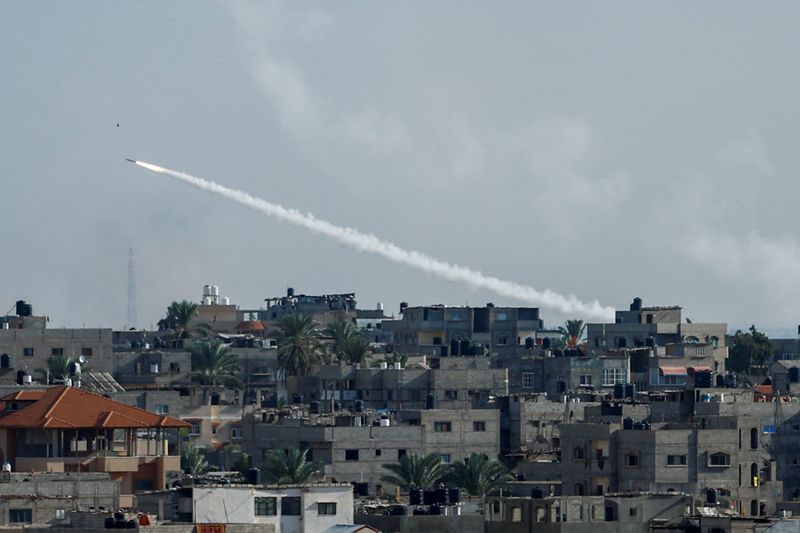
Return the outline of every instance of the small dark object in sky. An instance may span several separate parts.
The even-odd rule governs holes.
[[[116,127],[119,127],[121,125],[118,123],[117,122]]]

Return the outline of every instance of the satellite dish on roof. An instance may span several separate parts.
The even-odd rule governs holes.
[[[86,360],[85,356],[81,355],[78,357],[78,361],[80,364],[84,364],[86,361]]]

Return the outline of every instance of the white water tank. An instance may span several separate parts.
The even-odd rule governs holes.
[[[211,305],[212,301],[212,300],[211,296],[204,296],[203,301],[203,305]]]
[[[211,285],[204,285],[203,290],[203,296],[210,296],[211,294]]]
[[[211,296],[219,296],[219,287],[215,285],[212,285],[211,288]]]
[[[32,376],[28,374],[26,374],[22,377],[22,381],[24,385],[30,385],[32,382]]]
[[[386,418],[381,418],[380,421],[380,427],[390,427],[391,424],[390,419]]]
[[[400,362],[394,362],[393,367],[396,370],[401,370],[402,368],[402,363]]]
[[[386,370],[388,367],[388,363],[384,361],[382,362],[380,362],[379,368],[382,370]]]
[[[384,305],[382,302],[378,302],[376,306],[376,309],[379,311],[383,311],[384,309]]]
[[[229,297],[222,297],[221,302],[222,300],[222,305],[230,305],[230,301]]]

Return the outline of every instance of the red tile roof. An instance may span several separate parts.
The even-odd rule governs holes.
[[[37,401],[17,411],[5,414],[0,419],[0,428],[59,428],[63,429],[78,428],[173,428],[190,427],[190,425],[175,418],[151,413],[78,388],[66,386],[56,386],[45,391]]]
[[[259,331],[266,330],[262,322],[255,320],[251,320],[249,321],[244,321],[239,323],[235,328],[236,331]]]
[[[22,390],[7,395],[0,398],[0,401],[35,401],[40,399],[45,395],[46,390]]]

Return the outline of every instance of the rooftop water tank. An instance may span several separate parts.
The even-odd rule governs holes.
[[[204,285],[203,290],[203,296],[210,296],[211,294],[211,286],[209,285]]]

